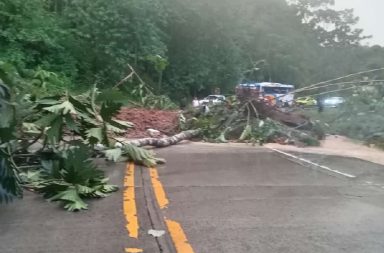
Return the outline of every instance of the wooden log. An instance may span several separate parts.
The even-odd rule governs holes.
[[[299,129],[305,130],[309,130],[312,128],[312,124],[309,118],[306,116],[300,113],[294,112],[284,112],[276,108],[261,101],[259,101],[253,100],[255,101],[251,101],[251,102],[258,112],[260,118],[269,118],[282,123],[285,125]]]
[[[170,137],[163,138],[157,139],[159,138],[145,138],[126,142],[123,144],[128,144],[133,145],[138,147],[149,146],[153,146],[159,148],[170,146],[178,143],[184,140],[188,140],[199,135],[201,131],[200,129],[195,129],[197,130],[192,130],[184,131],[180,133]]]

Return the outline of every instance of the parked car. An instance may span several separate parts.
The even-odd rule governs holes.
[[[317,105],[317,100],[312,97],[309,96],[305,97],[300,97],[295,100],[295,101],[297,105],[306,106],[313,106]]]
[[[344,103],[345,101],[345,99],[341,97],[330,97],[323,100],[323,105],[326,107],[337,107]]]
[[[224,102],[226,98],[224,97],[226,96],[220,95],[210,95],[205,98],[201,100],[199,100],[199,105],[212,104],[218,104]]]

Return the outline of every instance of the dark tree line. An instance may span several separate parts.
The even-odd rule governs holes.
[[[128,74],[128,64],[132,65],[135,69],[156,94],[165,94],[177,101],[193,96],[207,94],[218,86],[225,93],[231,93],[238,82],[250,80],[290,83],[301,86],[354,72],[384,66],[384,50],[379,46],[363,46],[366,37],[362,30],[354,28],[358,20],[350,9],[338,11],[332,8],[333,0],[294,0],[287,2],[283,0],[241,0],[237,1],[223,0],[91,0],[0,0],[0,61],[10,63],[25,72],[39,68],[57,73],[65,85],[73,89],[83,90],[95,83],[104,88],[112,87]],[[127,83],[125,90],[129,92],[131,84]]]

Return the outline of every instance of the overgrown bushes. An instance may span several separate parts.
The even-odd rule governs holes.
[[[110,97],[102,96],[98,99],[100,93],[96,87],[84,93],[78,95],[57,91],[57,95],[43,96],[45,88],[40,85],[35,86],[34,79],[25,79],[16,72],[12,71],[7,72],[3,69],[0,73],[4,80],[9,80],[9,86],[0,81],[0,201],[8,202],[14,197],[22,197],[22,186],[41,192],[50,201],[60,201],[66,209],[71,211],[88,209],[84,199],[92,197],[98,198],[107,196],[108,193],[115,191],[118,187],[107,184],[108,179],[104,177],[104,173],[97,169],[90,159],[96,154],[104,156],[115,161],[124,158],[151,166],[157,161],[151,152],[135,147],[127,144],[118,150],[113,147],[115,134],[123,133],[132,126],[130,123],[113,119],[122,105],[112,101]],[[95,144],[102,144],[104,149],[96,151]],[[28,93],[31,90],[37,93]],[[44,81],[49,82],[50,78]]]
[[[380,46],[368,47],[358,46],[364,37],[360,29],[353,29],[356,21],[351,11],[333,11],[331,1],[290,1],[292,5],[283,0],[234,1],[224,0],[198,0],[192,1],[162,0],[116,0],[112,1],[98,0],[78,0],[74,1],[54,0],[1,0],[0,5],[0,61],[11,63],[21,70],[35,70],[39,68],[56,73],[72,90],[85,91],[95,82],[101,89],[109,89],[125,76],[129,63],[133,66],[156,95],[169,95],[174,102],[187,104],[192,96],[202,96],[212,92],[216,88],[220,88],[222,93],[232,93],[237,82],[256,81],[273,81],[304,86],[310,82],[323,80],[364,69],[383,66],[384,51]],[[325,23],[335,30],[325,31],[320,24]],[[127,84],[127,91],[133,90],[138,82]]]
[[[320,113],[312,111],[307,112],[308,115],[314,119],[318,120],[328,134],[336,134],[345,136],[362,141],[368,144],[373,144],[379,147],[383,147],[383,140],[381,136],[384,132],[384,100],[382,91],[380,87],[376,87],[368,86],[368,88],[356,89],[355,93],[346,93],[346,103],[336,108],[325,108],[324,112]]]

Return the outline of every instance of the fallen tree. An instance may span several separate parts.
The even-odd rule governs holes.
[[[115,115],[119,112],[121,104],[111,101],[110,96],[106,96],[99,92],[96,87],[88,92],[78,95],[73,95],[68,92],[46,97],[27,93],[23,89],[28,88],[28,84],[17,86],[9,86],[0,82],[0,111],[2,116],[0,120],[0,202],[9,202],[15,197],[23,197],[23,188],[40,193],[48,200],[60,202],[64,208],[70,211],[76,211],[89,208],[85,200],[92,198],[102,198],[117,190],[117,186],[109,185],[103,171],[98,169],[91,158],[95,156],[95,147],[99,144],[105,147],[104,154],[113,154],[125,159],[152,166],[158,162],[153,153],[141,148],[131,145],[127,145],[118,153],[112,147],[111,137],[118,134],[122,134],[132,127],[132,123],[115,119]],[[16,96],[21,89],[23,96]]]
[[[251,103],[253,107],[257,110],[258,114],[257,116],[263,119],[269,118],[290,127],[301,129],[305,129],[310,130],[313,126],[310,118],[303,114],[298,112],[283,111],[276,107],[263,102],[259,100],[253,100],[248,103]]]
[[[259,100],[252,100],[245,102],[237,102],[230,104],[211,105],[209,112],[203,112],[200,110],[186,113],[186,129],[201,129],[201,135],[203,140],[211,142],[225,142],[229,141],[246,142],[250,142],[262,144],[266,142],[275,142],[283,144],[293,144],[301,146],[310,145],[319,145],[319,140],[325,137],[321,128],[307,117],[299,112],[284,110],[271,106]]]
[[[172,145],[174,145],[184,140],[188,140],[199,135],[202,131],[200,129],[197,129],[193,130],[187,130],[173,136],[164,138],[146,138],[128,141],[126,142],[121,142],[124,144],[133,145],[137,147],[150,146],[156,147],[159,148],[166,147]]]
[[[118,138],[114,138],[116,142],[114,149],[101,150],[100,153],[104,156],[109,160],[117,162],[122,159],[121,158],[130,160],[130,161],[150,167],[160,163],[164,163],[166,160],[159,158],[158,159],[152,151],[140,148],[146,146],[152,146],[157,148],[161,148],[176,144],[184,140],[188,140],[197,136],[201,133],[201,129],[192,130],[184,131],[180,133],[170,137],[162,138],[146,138],[134,140],[127,140]]]

